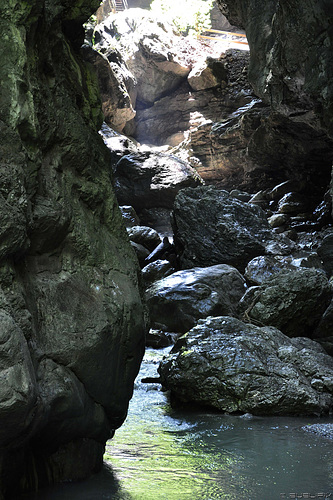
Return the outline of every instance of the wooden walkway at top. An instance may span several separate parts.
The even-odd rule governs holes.
[[[128,5],[127,0],[114,0],[115,8],[116,12],[120,12],[125,10],[128,9]]]
[[[219,35],[224,35],[241,37],[246,38],[245,34],[231,32],[229,31],[223,31],[212,29],[207,29],[202,32],[204,33],[215,33]],[[218,36],[212,36],[200,34],[198,38],[217,40],[225,40]],[[227,40],[233,43],[236,43],[245,45],[249,45],[247,41],[243,41],[231,39]]]

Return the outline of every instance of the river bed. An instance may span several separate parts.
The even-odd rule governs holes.
[[[107,443],[105,457],[105,466],[102,472],[84,482],[62,485],[28,497],[35,500],[96,500],[107,499],[128,500],[213,500],[217,499],[238,500],[272,500],[284,498],[333,498],[333,441],[302,430],[303,426],[315,423],[333,422],[333,419],[271,417],[233,416],[203,411],[175,410],[171,408],[167,394],[161,391],[158,383],[148,384],[140,382],[145,377],[156,377],[159,360],[167,350],[147,349],[140,373],[136,380],[134,395],[131,401],[127,421],[116,433],[115,438]]]

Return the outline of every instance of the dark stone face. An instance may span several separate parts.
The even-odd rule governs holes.
[[[333,131],[332,110],[333,88],[331,73],[333,55],[331,45],[333,34],[331,27],[332,11],[332,4],[327,0],[298,0],[294,2],[272,0],[268,1],[240,0],[217,0],[217,2],[230,21],[245,28],[251,51],[251,61],[249,75],[251,81],[259,95],[272,105],[276,109],[286,105],[299,111],[314,111],[315,115],[320,119],[322,127],[326,129],[331,137]]]
[[[331,385],[333,374],[333,360],[318,343],[306,338],[291,339],[272,326],[258,327],[227,316],[202,319],[185,335],[179,338],[169,355],[163,359],[158,369],[162,383],[180,402],[194,404],[229,413],[240,413],[249,412],[256,415],[321,415],[328,414],[332,406],[332,394]]]
[[[260,125],[250,139],[247,156],[258,166],[268,165],[269,172],[276,170],[281,173],[284,179],[291,178],[308,184],[310,189],[326,190],[329,183],[332,160],[333,112],[333,83],[331,70],[333,63],[332,41],[333,33],[331,28],[332,10],[332,3],[327,0],[298,0],[293,2],[272,0],[218,0],[218,4],[231,23],[245,28],[251,51],[249,70],[249,79],[257,95],[261,97],[273,113],[263,118]]]
[[[83,477],[100,467],[105,441],[124,420],[134,381],[142,357],[145,326],[138,282],[138,265],[124,228],[111,185],[107,151],[98,132],[103,119],[95,75],[81,57],[79,48],[83,40],[82,23],[98,8],[99,0],[70,1],[65,0],[36,2],[3,2],[0,8],[0,24],[3,37],[0,74],[1,85],[0,94],[0,219],[0,315],[1,359],[0,410],[2,462],[6,464],[0,471],[1,488],[13,491],[21,482],[35,486],[24,474],[33,453],[39,483],[46,481],[48,467],[55,480]],[[82,452],[88,457],[81,463],[74,458]]]

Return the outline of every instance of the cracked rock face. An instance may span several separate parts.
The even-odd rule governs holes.
[[[298,0],[291,2],[284,0],[217,0],[218,5],[229,21],[245,28],[250,48],[249,80],[255,91],[269,106],[271,113],[264,117],[249,141],[248,148],[249,158],[260,166],[268,164],[271,175],[282,166],[286,169],[286,175],[315,186],[328,185],[332,161],[332,146],[333,124],[332,116],[333,90],[331,71],[333,60],[331,20],[333,13],[332,3],[326,0]]]
[[[1,494],[18,492],[24,487],[32,488],[50,481],[82,478],[101,466],[105,441],[124,420],[143,351],[145,324],[138,282],[138,265],[128,239],[111,185],[107,151],[98,133],[102,120],[96,78],[82,58],[80,49],[83,39],[82,24],[98,7],[99,2],[93,0],[75,1],[59,0],[55,2],[11,2],[10,6],[0,6],[0,24],[3,33],[0,100],[1,117],[0,204],[1,229],[0,258],[0,385],[1,459],[0,474]],[[27,463],[35,463],[35,469],[30,475]]]
[[[223,263],[231,265],[242,271],[248,262],[254,257],[261,254],[264,250],[264,242],[269,238],[269,230],[267,220],[264,213],[259,207],[241,202],[231,197],[228,192],[210,187],[204,187],[182,189],[177,196],[174,203],[173,222],[175,237],[175,244],[180,256],[180,263],[182,268],[190,268],[196,266],[205,266]]]
[[[319,415],[328,414],[333,408],[333,360],[317,343],[307,338],[289,338],[273,327],[260,328],[250,324],[246,324],[234,318],[222,316],[198,321],[198,325],[178,340],[170,354],[161,363],[159,369],[162,383],[179,401],[210,407],[227,412],[251,413],[257,415]]]

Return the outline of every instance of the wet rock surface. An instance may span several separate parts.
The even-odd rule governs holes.
[[[198,325],[177,341],[169,356],[165,357],[159,368],[162,384],[182,403],[190,403],[213,408],[227,412],[246,412],[258,415],[326,415],[332,410],[333,400],[333,360],[317,343],[306,338],[290,339],[273,327],[260,328],[229,317],[216,317],[198,321]]]
[[[177,158],[162,153],[146,152],[139,152],[123,156],[116,165],[114,174],[115,188],[118,200],[121,205],[131,204],[137,211],[147,208],[158,207],[171,209],[176,195],[181,188],[200,185],[202,181],[194,169],[187,163]]]
[[[108,152],[98,133],[102,120],[97,80],[90,66],[83,59],[83,23],[98,6],[99,1],[85,0],[72,2],[17,2],[0,5],[0,22],[3,32],[1,78],[1,153],[0,310],[1,362],[0,406],[1,437],[0,495],[18,498],[21,488],[35,489],[49,482],[83,478],[101,468],[105,442],[124,421],[144,348],[145,318],[139,287],[139,268],[127,236],[111,183]]]
[[[179,254],[181,267],[185,268],[197,265],[205,266],[223,263],[233,265],[241,271],[251,259],[265,252],[265,243],[271,236],[265,213],[258,207],[252,204],[244,203],[230,196],[228,192],[204,186],[196,189],[185,189],[181,191],[175,200],[173,218],[175,237],[175,244]]]
[[[199,319],[212,315],[235,314],[240,299],[244,293],[245,285],[244,279],[236,269],[224,264],[202,268],[196,267],[190,270],[178,271],[156,282],[146,290],[146,299],[152,324],[159,323],[165,325],[166,331],[184,333],[194,326]]]
[[[321,270],[300,268],[296,270],[282,271],[264,280],[260,287],[256,288],[252,298],[251,303],[245,312],[247,318],[263,325],[271,325],[277,327],[285,334],[292,337],[305,336],[312,336],[314,330],[330,302],[332,293],[328,280],[324,273]]]
[[[333,439],[333,424],[315,424],[304,426],[302,429],[308,432],[311,432],[317,434],[322,437],[330,439]]]

